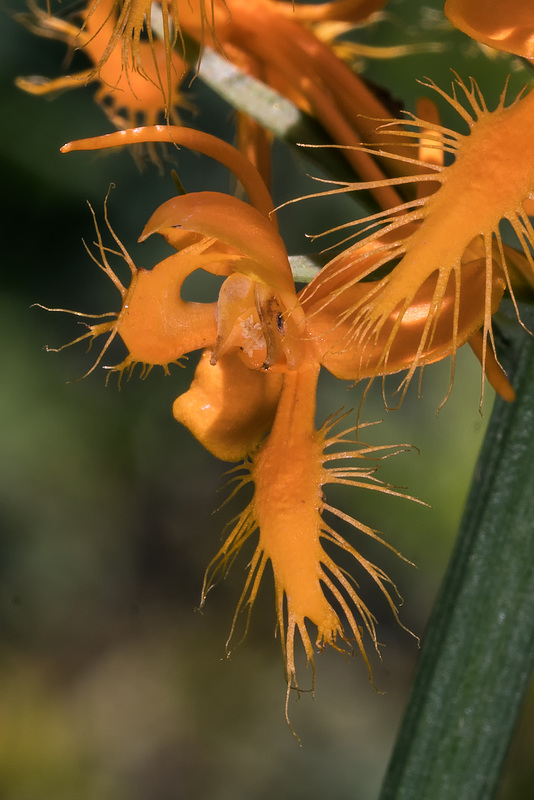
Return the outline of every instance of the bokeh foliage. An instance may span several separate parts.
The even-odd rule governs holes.
[[[59,156],[59,146],[66,140],[109,131],[108,119],[91,103],[92,87],[64,94],[50,102],[25,96],[12,86],[16,74],[57,74],[65,49],[52,41],[37,40],[13,20],[14,3],[1,11],[0,68],[2,107],[3,241],[0,478],[0,795],[8,800],[94,798],[98,800],[196,798],[203,800],[336,797],[376,798],[406,701],[418,652],[413,639],[397,628],[379,605],[384,661],[372,663],[379,694],[369,685],[361,659],[346,662],[330,652],[319,657],[316,700],[304,694],[291,708],[292,721],[305,746],[298,748],[283,720],[284,683],[269,587],[265,586],[245,643],[226,661],[224,644],[246,566],[212,592],[203,615],[195,613],[205,566],[216,551],[230,508],[214,514],[221,466],[171,419],[171,401],[188,385],[192,367],[174,369],[169,379],[154,371],[144,383],[134,378],[120,390],[100,371],[81,382],[66,382],[83,374],[91,362],[81,347],[55,356],[42,348],[61,345],[78,331],[73,319],[31,307],[33,303],[98,312],[114,307],[114,292],[90,261],[80,241],[94,238],[87,199],[99,214],[110,182],[116,185],[108,203],[113,226],[140,266],[151,266],[163,252],[156,243],[134,244],[151,211],[174,191],[169,175],[137,171],[129,154]],[[492,401],[487,388],[484,416],[479,415],[480,377],[474,357],[468,352],[459,359],[454,393],[438,416],[434,415],[448,385],[448,365],[426,369],[421,401],[414,388],[401,410],[385,414],[378,392],[366,406],[366,419],[388,418],[368,434],[372,441],[411,442],[420,449],[384,465],[383,477],[431,504],[431,510],[392,498],[346,497],[362,520],[380,529],[419,569],[392,560],[384,565],[405,597],[402,622],[422,636],[454,539]],[[390,3],[390,18],[357,34],[365,44],[438,40],[442,51],[398,60],[361,63],[365,74],[412,108],[419,89],[414,79],[427,74],[443,87],[450,82],[450,67],[478,78],[491,105],[511,68],[515,87],[525,83],[518,64],[500,55],[491,60],[465,37],[439,25],[441,4],[403,2]],[[303,237],[353,213],[351,202],[291,205],[281,216],[282,229],[294,254],[311,247]],[[276,147],[279,169],[274,179],[275,203],[314,190],[305,173],[313,170],[294,149]],[[232,113],[214,93],[196,81],[189,91],[199,110],[194,122],[202,129],[232,138]],[[529,797],[533,770],[523,753],[531,731],[526,714],[503,784],[501,799]],[[181,151],[177,168],[186,188],[232,190],[224,170]],[[319,415],[337,406],[357,406],[358,392],[325,379]]]

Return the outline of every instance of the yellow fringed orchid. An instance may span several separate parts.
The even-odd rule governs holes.
[[[180,56],[185,56],[184,34],[197,41],[201,50],[206,44],[219,49],[243,70],[272,86],[319,120],[336,142],[349,147],[343,154],[356,172],[363,180],[378,181],[385,176],[384,170],[395,169],[395,162],[383,161],[380,165],[374,157],[356,147],[362,141],[376,141],[376,118],[383,118],[389,111],[359,77],[335,55],[332,48],[303,25],[304,20],[334,20],[359,22],[384,4],[384,0],[342,0],[317,6],[282,3],[272,0],[171,0],[159,4],[144,0],[90,0],[81,14],[83,22],[78,26],[40,10],[29,0],[32,14],[26,17],[28,26],[37,33],[58,38],[87,54],[93,66],[85,71],[53,80],[18,78],[19,87],[38,95],[81,85],[93,79],[101,83],[96,97],[114,124],[120,128],[133,127],[141,115],[146,125],[156,124],[163,111],[167,120],[176,122],[175,107],[182,102],[179,89],[187,68]],[[238,114],[238,137],[240,146],[268,183],[270,136],[255,121]],[[382,207],[396,206],[401,200],[394,186],[377,186],[371,190]],[[156,36],[155,12],[161,15],[162,39]],[[158,164],[157,152],[151,147],[149,156]],[[398,142],[391,136],[390,147],[396,151]],[[178,38],[182,39],[180,55],[177,43]]]
[[[97,81],[101,84],[94,97],[117,128],[133,127],[141,118],[149,125],[156,124],[162,115],[177,122],[176,106],[181,105],[180,84],[188,68],[177,52],[172,49],[166,19],[163,27],[167,32],[164,40],[155,38],[149,29],[148,41],[140,38],[144,23],[146,8],[151,6],[150,0],[132,0],[120,4],[113,0],[96,0],[82,12],[80,25],[46,13],[30,0],[30,14],[19,16],[31,30],[40,35],[58,39],[67,43],[71,49],[82,49],[94,66],[79,72],[50,80],[30,78],[18,78],[16,82],[19,88],[39,96],[62,90],[79,88],[92,81]],[[168,9],[164,2],[162,9]]]
[[[450,21],[463,32],[485,45],[529,59],[534,58],[534,27],[532,3],[528,0],[512,0],[505,2],[498,0],[447,0],[444,10]]]
[[[364,636],[378,649],[374,618],[348,575],[323,545],[334,543],[366,571],[384,595],[397,619],[397,608],[388,577],[331,527],[336,518],[377,541],[383,541],[377,532],[326,502],[322,487],[334,483],[400,494],[375,478],[376,459],[406,448],[370,447],[358,441],[356,426],[335,434],[332,429],[347,415],[335,415],[317,430],[315,423],[316,386],[322,360],[316,333],[308,328],[304,306],[295,290],[287,255],[260,188],[261,179],[241,172],[243,156],[217,144],[203,152],[218,153],[242,180],[250,197],[256,198],[263,211],[227,195],[205,192],[174,197],[155,210],[140,239],[159,232],[178,251],[146,273],[134,274],[127,305],[114,323],[117,332],[131,348],[165,347],[165,358],[181,355],[187,348],[205,347],[189,390],[176,399],[172,412],[210,452],[225,460],[244,461],[234,474],[239,486],[252,481],[255,494],[207,571],[203,599],[216,577],[224,573],[243,543],[259,529],[259,540],[236,614],[252,606],[267,562],[271,563],[274,577],[278,619],[286,667],[288,692],[296,684],[295,647],[300,636],[307,660],[313,662],[314,646],[342,649],[353,640],[368,666]],[[224,277],[216,304],[186,304],[179,296],[184,274],[201,267]],[[63,151],[101,148],[138,138],[179,137],[181,131],[163,126],[70,143]],[[313,640],[307,626],[316,625],[317,633]]]
[[[326,517],[337,518],[369,537],[383,542],[378,533],[327,503],[322,488],[332,483],[377,490],[395,495],[400,494],[375,479],[376,464],[370,467],[364,461],[394,451],[386,447],[369,447],[356,440],[355,427],[335,434],[331,430],[347,415],[333,415],[318,431],[315,427],[315,400],[319,365],[311,347],[308,356],[298,370],[286,372],[273,426],[269,436],[238,470],[236,492],[251,481],[255,487],[253,499],[239,517],[230,535],[208,568],[203,593],[203,602],[214,580],[226,571],[243,544],[258,530],[259,537],[242,594],[237,607],[228,646],[241,611],[247,609],[250,615],[266,565],[270,562],[274,576],[277,616],[286,668],[287,687],[286,718],[290,689],[298,687],[295,662],[295,647],[300,636],[308,663],[314,664],[314,646],[321,650],[327,645],[343,651],[343,645],[354,641],[371,674],[363,634],[367,634],[378,651],[374,616],[360,597],[355,581],[324,548],[325,542],[337,546],[366,571],[382,592],[398,622],[397,608],[389,587],[395,588],[386,574],[367,559],[331,527]],[[354,459],[362,459],[362,466],[346,465]],[[317,631],[313,641],[308,628],[311,623]]]
[[[303,17],[312,13],[309,6],[295,6],[295,13],[290,13],[289,4],[268,0],[215,0],[213,4],[216,40],[198,24],[197,2],[193,2],[189,10],[184,7],[181,20],[183,31],[194,38],[205,37],[206,43],[220,48],[226,57],[246,72],[268,84],[319,120],[335,141],[344,145],[358,145],[361,140],[374,141],[376,125],[372,118],[382,118],[388,111],[359,77],[333,53],[332,49],[302,24]],[[266,142],[254,124],[241,128],[241,145],[261,171],[264,179],[268,179],[265,152]],[[384,3],[339,2],[316,6],[315,16],[324,14],[331,19],[338,11],[342,19],[360,19]],[[385,174],[373,157],[356,149],[348,149],[343,153],[357,173],[367,180],[379,180]],[[391,187],[380,187],[373,191],[382,206],[396,205],[399,201],[398,193]]]

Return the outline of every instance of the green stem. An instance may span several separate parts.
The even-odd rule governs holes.
[[[516,403],[508,404],[497,398],[480,456],[459,535],[424,641],[414,687],[379,800],[487,800],[495,795],[503,763],[534,665],[534,340],[524,334],[509,345],[505,357],[517,394]]]

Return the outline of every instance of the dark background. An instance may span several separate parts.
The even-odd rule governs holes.
[[[59,75],[66,47],[31,35],[12,18],[24,5],[13,2],[0,8],[1,175],[0,472],[0,799],[5,800],[175,800],[242,800],[376,797],[408,693],[418,652],[415,640],[397,626],[379,598],[368,600],[379,617],[384,662],[372,659],[377,692],[370,686],[362,658],[344,660],[332,651],[318,656],[315,700],[307,692],[290,704],[291,720],[304,745],[299,747],[284,721],[285,688],[270,575],[265,578],[246,641],[225,659],[225,642],[244,579],[247,555],[238,561],[227,580],[212,591],[203,614],[196,613],[204,569],[217,550],[232,508],[211,513],[221,504],[224,466],[204,451],[171,417],[172,400],[190,384],[194,361],[165,378],[156,368],[143,383],[135,376],[120,389],[101,369],[77,383],[99,351],[86,354],[83,345],[52,355],[43,346],[58,347],[81,333],[75,318],[31,307],[33,303],[97,313],[118,308],[117,293],[88,257],[81,242],[95,239],[87,199],[102,221],[103,204],[110,182],[109,219],[139,266],[151,267],[168,251],[158,242],[135,243],[151,212],[174,192],[171,179],[150,166],[141,174],[128,153],[59,155],[64,141],[111,131],[108,120],[92,101],[95,86],[81,87],[49,101],[25,95],[12,85],[16,75]],[[400,411],[386,413],[378,394],[365,405],[366,420],[385,419],[366,436],[370,442],[409,442],[421,449],[387,461],[381,476],[429,503],[433,509],[356,490],[335,495],[343,510],[381,531],[418,569],[355,539],[393,578],[405,600],[401,620],[421,637],[450,552],[493,395],[487,387],[484,416],[479,415],[480,369],[470,352],[459,355],[454,393],[437,417],[435,412],[448,387],[448,364],[426,370],[421,401],[413,390]],[[428,75],[447,88],[451,66],[480,80],[491,108],[509,70],[520,66],[503,56],[486,53],[445,24],[439,8],[399,2],[388,5],[389,16],[357,35],[365,43],[439,42],[442,50],[393,61],[361,61],[366,74],[412,106],[419,89],[414,78]],[[279,217],[291,253],[310,249],[303,233],[321,230],[353,206],[290,205]],[[314,190],[301,156],[277,146],[274,194],[276,203]],[[181,150],[177,168],[187,189],[232,190],[225,169]],[[197,81],[188,92],[199,110],[193,124],[232,139],[232,111]],[[527,712],[508,769],[501,798],[530,797],[529,716]],[[357,406],[359,394],[326,377],[320,390],[319,422],[340,406]],[[116,363],[123,356],[118,348],[105,363]],[[526,77],[514,71],[514,85],[521,86]],[[454,112],[446,109],[446,120],[455,125]],[[312,678],[301,666],[302,684]]]

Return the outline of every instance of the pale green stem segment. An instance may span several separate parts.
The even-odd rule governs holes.
[[[295,282],[308,284],[313,279],[324,265],[324,261],[319,257],[304,255],[296,255],[292,256],[289,256],[289,261]]]
[[[379,800],[489,800],[495,795],[502,767],[534,663],[534,339],[521,331],[522,336],[509,343],[503,358],[517,393],[516,403],[508,404],[497,398],[481,452],[456,546],[422,646],[419,669]],[[532,331],[533,317],[523,319]]]

